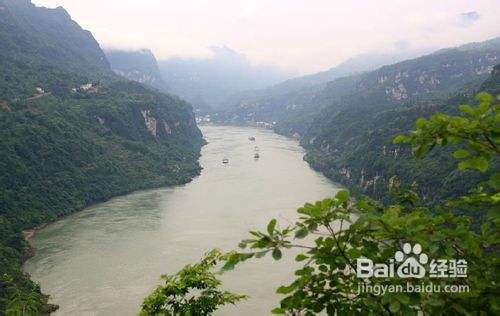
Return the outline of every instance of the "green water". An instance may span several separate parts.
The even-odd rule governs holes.
[[[208,143],[202,150],[201,164],[204,168],[201,175],[186,185],[133,193],[93,206],[49,226],[36,234],[33,241],[37,250],[36,255],[26,263],[25,268],[41,286],[44,292],[51,295],[51,302],[61,306],[56,315],[133,315],[138,312],[141,301],[158,283],[161,274],[174,272],[185,264],[198,260],[205,251],[215,247],[228,250],[236,247],[239,240],[246,237],[248,229],[263,229],[272,217],[284,223],[291,222],[296,218],[296,209],[304,203],[333,195],[338,187],[310,168],[302,159],[304,153],[297,142],[265,130],[235,127],[203,126],[202,131]],[[247,263],[224,277],[224,284],[229,289],[250,295],[250,299],[236,306],[222,309],[218,315],[267,315],[280,299],[274,290],[281,284],[290,280],[294,268],[293,255],[276,264],[269,258]],[[254,160],[255,146],[259,147],[260,159]],[[229,165],[221,164],[224,157],[229,158]],[[248,136],[255,136],[256,142],[249,141]]]

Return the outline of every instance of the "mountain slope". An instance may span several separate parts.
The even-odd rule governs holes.
[[[105,50],[105,53],[113,71],[117,74],[131,80],[139,82],[153,87],[158,89],[161,91],[168,91],[167,86],[163,79],[159,69],[157,60],[150,50],[144,49],[135,51],[111,50]]]
[[[381,68],[360,77],[355,85],[354,90],[338,99],[338,95],[331,90],[335,85],[334,81],[322,93],[322,102],[328,104],[312,121],[304,123],[308,125],[301,141],[308,151],[306,158],[314,168],[323,172],[336,181],[343,183],[362,192],[378,196],[383,196],[393,175],[404,185],[410,185],[410,179],[416,179],[420,186],[421,192],[430,199],[446,196],[455,196],[463,193],[479,181],[480,177],[473,179],[466,174],[455,172],[452,160],[447,152],[437,150],[423,160],[415,160],[409,151],[391,143],[392,137],[407,132],[418,117],[427,116],[437,111],[453,113],[459,104],[473,101],[473,94],[487,87],[481,85],[492,71],[492,76],[489,81],[496,80],[497,73],[492,70],[494,65],[500,61],[500,38],[482,43],[472,44],[453,49],[442,50],[430,55]],[[490,88],[492,93],[499,93],[498,89]],[[434,179],[445,179],[443,184]]]
[[[445,95],[469,85],[472,90],[487,77],[493,66],[499,61],[500,37],[483,43],[470,44],[443,50],[424,56],[381,67],[376,70],[339,78],[329,82],[304,86],[305,79],[301,78],[289,81],[263,91],[252,92],[238,100],[233,100],[233,106],[216,114],[215,120],[225,122],[240,123],[250,123],[259,121],[276,122],[274,127],[278,132],[290,135],[296,133],[303,135],[309,127],[314,117],[324,108],[336,109],[363,106],[371,108],[375,105],[390,106],[398,106],[415,99],[422,99]],[[339,74],[346,70],[341,64]],[[297,81],[300,84],[289,84]]]
[[[313,132],[301,142],[308,152],[305,158],[313,168],[323,172],[329,177],[360,192],[378,197],[384,196],[390,183],[399,183],[405,186],[411,186],[414,180],[419,186],[418,190],[430,200],[442,197],[457,196],[465,193],[480,181],[488,179],[488,175],[481,175],[468,172],[457,171],[455,167],[456,161],[451,158],[453,148],[445,149],[434,149],[425,159],[417,160],[407,146],[401,146],[391,143],[394,137],[408,132],[413,126],[413,122],[420,117],[428,117],[437,112],[456,114],[458,106],[465,103],[474,103],[473,92],[457,92],[454,96],[446,99],[414,104],[408,107],[375,112],[370,112],[365,116],[361,115],[361,111],[340,114],[328,125],[344,121],[351,122],[350,127],[336,129],[337,134],[324,131],[320,134]],[[486,91],[494,95],[500,95],[500,65],[497,65],[490,76],[476,91]],[[329,135],[329,140],[323,139],[322,146],[317,144],[318,135]]]
[[[365,54],[353,57],[328,70],[314,74],[293,78],[264,89],[240,92],[232,95],[224,101],[223,106],[215,115],[215,121],[230,121],[234,123],[240,123],[260,121],[269,122],[287,120],[293,121],[298,117],[310,117],[312,112],[317,110],[315,99],[318,94],[326,87],[327,83],[339,79],[338,93],[349,91],[349,87],[358,74],[375,69],[384,65],[392,64],[414,55],[410,53],[403,54]],[[307,111],[301,110],[307,107]]]
[[[113,73],[99,46],[90,33],[80,28],[62,8],[50,9],[36,7],[28,1],[0,0],[0,227],[0,314],[37,314],[44,311],[46,298],[40,293],[40,288],[23,273],[21,265],[28,252],[28,247],[20,231],[81,209],[90,204],[135,190],[187,182],[199,173],[200,167],[197,161],[203,141],[195,122],[191,106],[184,101],[119,77]]]
[[[61,7],[50,9],[35,6],[30,1],[12,0],[1,0],[0,5],[0,18],[1,24],[0,32],[2,39],[0,54],[3,58],[13,58],[26,62],[47,65],[56,65],[67,70],[80,72],[87,75],[102,72],[109,70],[109,65],[104,54],[90,32],[83,30],[76,22],[72,20],[67,12]],[[32,59],[35,54],[37,59]]]

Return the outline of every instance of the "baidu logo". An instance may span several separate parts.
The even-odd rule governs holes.
[[[413,246],[409,243],[405,243],[401,250],[396,251],[394,258],[391,258],[388,263],[374,263],[371,259],[365,258],[358,258],[356,270],[357,277],[362,278],[380,277],[391,278],[396,276],[400,278],[415,278],[419,279],[425,277],[429,269],[428,277],[435,278],[442,278],[463,277],[467,277],[467,263],[464,259],[456,260],[446,260],[442,259],[429,261],[427,254],[423,253],[421,245],[417,243]],[[427,269],[427,263],[430,268]]]
[[[395,254],[395,262],[401,263],[397,269],[397,275],[401,278],[421,278],[425,276],[426,270],[424,266],[428,261],[428,256],[424,253],[422,253],[422,249],[421,245],[417,243],[413,247],[408,243],[403,244],[403,251],[397,251]]]

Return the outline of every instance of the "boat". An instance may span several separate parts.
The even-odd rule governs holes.
[[[255,146],[254,149],[255,152],[259,152],[259,147],[257,146]]]
[[[254,155],[254,159],[258,159],[260,157],[259,153],[255,153]]]
[[[251,136],[248,138],[250,141],[255,141],[255,137]]]
[[[222,161],[223,164],[228,164],[229,163],[229,159],[227,158],[223,158]]]

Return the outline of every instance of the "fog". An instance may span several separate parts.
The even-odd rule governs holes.
[[[273,66],[252,66],[245,56],[225,46],[214,46],[210,48],[214,55],[208,58],[173,58],[159,61],[160,71],[170,91],[186,99],[200,108],[208,107],[212,108],[216,107],[224,100],[231,95],[241,91],[263,88],[275,84],[291,77],[293,74]]]
[[[326,70],[356,55],[368,53],[393,54],[402,49],[419,50],[429,48],[443,48],[475,41],[482,41],[499,35],[500,25],[500,0],[413,0],[405,1],[383,0],[378,1],[362,0],[349,1],[331,0],[308,1],[304,0],[217,0],[88,0],[84,1],[66,0],[34,0],[34,4],[52,7],[62,5],[79,24],[91,31],[102,46],[122,49],[150,48],[159,60],[175,57],[186,58],[209,58],[214,56],[213,46],[226,46],[243,55],[254,65],[271,65],[293,72],[304,74]]]

